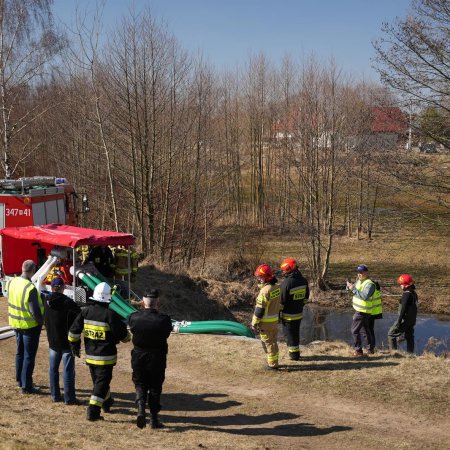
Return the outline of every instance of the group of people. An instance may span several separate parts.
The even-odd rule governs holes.
[[[296,361],[300,360],[300,326],[303,315],[303,308],[309,297],[310,293],[307,281],[299,270],[297,262],[294,258],[287,258],[280,265],[284,278],[280,285],[274,274],[272,267],[267,264],[262,264],[257,267],[254,274],[258,281],[259,292],[252,320],[252,330],[259,333],[264,350],[267,356],[267,368],[272,369],[279,369],[278,324],[280,320],[286,341],[290,360]],[[356,268],[357,278],[355,283],[347,280],[347,288],[352,294],[352,306],[355,311],[353,316],[351,330],[354,342],[354,356],[374,355],[375,349],[375,321],[382,318],[382,299],[379,285],[369,277],[369,272],[366,265],[362,264]],[[399,304],[398,318],[389,330],[388,335],[389,348],[394,350],[398,349],[398,340],[404,334],[407,345],[407,352],[414,353],[414,326],[416,322],[418,298],[412,277],[408,274],[401,274],[398,280],[403,292]],[[367,341],[366,354],[363,350],[363,338]]]
[[[172,323],[170,317],[159,312],[159,290],[152,289],[142,297],[143,309],[132,314],[128,319],[129,332],[126,324],[118,314],[108,307],[112,296],[111,288],[108,283],[99,283],[95,288],[87,306],[82,308],[64,294],[64,281],[58,276],[51,281],[51,295],[42,297],[31,281],[37,267],[32,260],[23,261],[21,276],[11,279],[7,285],[9,323],[14,328],[16,336],[16,381],[23,394],[40,394],[40,388],[33,385],[33,374],[42,326],[45,324],[49,348],[49,379],[51,397],[54,402],[63,402],[67,405],[78,405],[82,403],[76,398],[75,383],[75,357],[80,357],[81,337],[84,336],[86,363],[89,368],[93,386],[86,414],[87,421],[95,421],[103,419],[101,411],[109,413],[114,401],[110,392],[113,368],[117,361],[117,343],[132,340],[133,346],[131,353],[132,381],[135,385],[137,410],[136,424],[140,428],[146,427],[146,406],[151,411],[151,428],[162,428],[163,424],[159,421],[160,398],[165,377],[166,360],[168,349],[167,340],[172,330]],[[61,361],[63,362],[63,374],[64,396],[61,395],[59,376]]]
[[[368,269],[366,265],[362,264],[356,268],[357,275],[357,279],[355,283],[347,281],[347,289],[353,293],[352,301],[352,305],[355,311],[353,318],[351,329],[355,345],[354,356],[364,356],[363,347],[363,337],[365,337],[367,344],[366,355],[374,354],[375,346],[375,332],[374,328],[375,320],[382,318],[382,306],[381,295],[379,285],[370,278]],[[408,274],[403,274],[398,277],[397,281],[400,285],[402,289],[402,295],[399,304],[398,316],[397,319],[388,331],[388,344],[390,349],[395,350],[398,348],[398,340],[404,334],[408,353],[414,353],[414,327],[416,322],[418,302],[418,297],[412,277]]]
[[[253,332],[259,332],[262,344],[267,356],[267,366],[270,370],[279,368],[278,328],[280,319],[288,348],[289,358],[295,361],[300,360],[300,328],[304,305],[308,301],[310,293],[308,282],[299,270],[297,262],[294,258],[287,258],[280,265],[284,278],[279,286],[272,268],[269,264],[261,264],[256,268],[255,273],[260,290],[256,301],[256,305],[252,319],[251,325]]]
[[[62,278],[56,277],[51,282],[51,294],[43,298],[31,281],[36,269],[35,263],[31,259],[22,263],[22,275],[11,279],[7,285],[9,323],[15,330],[17,348],[16,357],[16,381],[23,394],[39,394],[39,388],[33,385],[33,374],[42,326],[45,324],[49,348],[49,376],[51,397],[54,402],[64,401],[66,405],[77,405],[81,403],[76,397],[75,384],[75,357],[80,357],[81,337],[84,337],[86,363],[89,368],[93,386],[86,415],[87,420],[94,421],[103,419],[100,411],[109,412],[114,402],[110,390],[113,368],[117,361],[117,343],[132,340],[133,346],[131,354],[132,380],[135,386],[137,410],[136,425],[140,428],[146,427],[146,406],[150,409],[152,429],[163,427],[158,415],[161,408],[160,399],[164,380],[168,348],[167,340],[172,330],[172,322],[169,316],[159,312],[159,290],[152,289],[142,297],[143,309],[131,314],[128,319],[129,332],[126,324],[118,314],[109,308],[112,295],[110,284],[104,282],[97,284],[87,306],[82,308],[64,294],[65,285]],[[279,368],[278,327],[280,319],[287,344],[290,359],[297,362],[300,358],[300,329],[304,306],[310,295],[308,283],[300,271],[295,258],[287,258],[279,265],[285,278],[279,285],[271,266],[263,263],[257,267],[255,273],[260,288],[251,324],[253,331],[259,333],[267,358],[267,368],[274,369]],[[352,303],[355,310],[352,326],[356,356],[363,356],[363,335],[367,341],[367,354],[373,354],[375,350],[374,321],[382,316],[381,297],[379,287],[369,276],[367,265],[359,265],[357,269],[357,282],[347,281],[347,289],[353,293]],[[404,291],[400,301],[398,318],[389,330],[388,339],[390,348],[396,349],[398,338],[405,333],[408,352],[414,352],[414,327],[416,319],[418,299],[413,280],[409,274],[403,274],[397,279]],[[64,396],[60,395],[59,368],[63,361]]]

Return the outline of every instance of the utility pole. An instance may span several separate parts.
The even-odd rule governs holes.
[[[409,151],[413,150],[412,149],[412,99],[410,99],[409,118],[409,119],[408,140],[406,148]]]

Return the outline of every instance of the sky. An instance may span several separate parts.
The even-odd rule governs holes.
[[[397,17],[405,17],[410,9],[411,0],[129,0],[105,0],[103,16],[105,30],[116,26],[123,16],[127,16],[132,6],[137,12],[148,7],[156,18],[164,20],[183,48],[195,54],[201,54],[219,70],[245,65],[250,56],[262,52],[275,64],[279,64],[287,54],[298,62],[313,54],[321,61],[326,62],[333,58],[341,69],[355,78],[378,81],[378,76],[372,65],[371,59],[374,55],[372,41],[380,37],[383,22],[392,22]],[[54,0],[54,16],[68,25],[73,19],[76,4],[92,12],[95,8],[95,0]]]

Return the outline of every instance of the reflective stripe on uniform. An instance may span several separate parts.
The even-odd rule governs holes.
[[[35,322],[35,321],[34,317],[28,317],[16,316],[12,314],[9,313],[8,316],[13,319],[15,319],[20,321],[31,322]]]
[[[99,397],[94,395],[91,395],[90,399],[89,404],[94,405],[101,407],[102,407],[103,403],[104,403],[105,399]]]
[[[300,349],[299,346],[290,346],[292,347],[288,347],[288,351],[292,353],[293,352],[299,352]]]
[[[306,286],[304,285],[302,286],[297,286],[291,289],[290,288],[289,295],[293,296],[292,297],[292,300],[296,301],[297,300],[304,300],[306,296]]]
[[[276,315],[266,316],[265,316],[262,318],[261,318],[260,322],[267,322],[265,323],[277,322],[279,320],[279,316],[277,313]]]
[[[87,364],[100,365],[106,365],[115,364],[117,361],[117,354],[113,355],[106,356],[88,355],[86,353],[86,362]]]
[[[279,353],[275,353],[273,354],[269,354],[267,355],[267,359],[269,363],[277,362],[279,358]]]
[[[289,314],[281,312],[281,318],[286,320],[289,321],[298,320],[303,318],[303,314]]]
[[[90,329],[99,330],[109,331],[110,330],[110,326],[107,322],[103,322],[90,320],[84,319],[84,323],[86,327],[88,324]]]
[[[76,342],[80,340],[81,336],[81,334],[75,334],[69,331],[68,336],[68,340],[71,342]]]

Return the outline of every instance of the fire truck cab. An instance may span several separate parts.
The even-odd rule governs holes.
[[[66,225],[77,225],[77,214],[76,203],[77,197],[73,185],[69,184],[65,178],[45,177],[26,177],[15,180],[0,179],[0,228],[18,227],[56,223]]]

